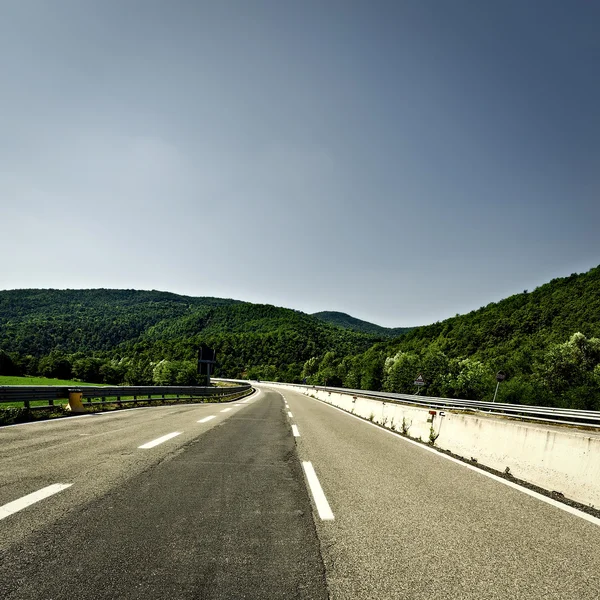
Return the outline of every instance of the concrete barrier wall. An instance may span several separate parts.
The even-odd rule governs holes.
[[[573,500],[600,508],[600,434],[575,428],[518,421],[497,416],[462,414],[458,412],[440,411],[432,417],[426,409],[343,394],[283,384],[280,386],[311,396],[356,415],[425,442],[435,438],[435,446],[448,450],[466,459],[476,459],[478,463],[501,471],[508,467],[513,476],[552,491],[558,491]]]

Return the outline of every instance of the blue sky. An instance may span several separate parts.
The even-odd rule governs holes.
[[[587,1],[416,1],[412,2],[164,1],[9,0],[2,3],[0,23],[0,68],[3,75],[0,118],[0,289],[106,287],[168,290],[185,294],[230,297],[311,311],[338,310],[387,326],[424,324],[468,311],[557,277],[583,271],[600,264],[600,5]]]

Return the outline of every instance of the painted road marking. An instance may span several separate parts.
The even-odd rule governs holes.
[[[147,449],[152,448],[181,434],[183,432],[173,432],[142,445],[137,448],[142,449]]]
[[[205,423],[215,418],[215,416],[213,415],[211,415],[197,421],[199,423]]]
[[[317,508],[318,513],[321,520],[334,520],[334,516],[319,481],[315,471],[311,462],[307,461],[303,461],[303,467],[309,486],[313,499]]]
[[[234,406],[239,407],[243,406],[243,404],[234,404]]]
[[[300,434],[297,425],[293,424],[295,425],[292,425],[292,429],[294,437],[300,437]]]
[[[53,484],[14,501],[8,503],[0,507],[0,520],[1,520],[41,500],[51,496],[71,486],[73,484]]]
[[[288,414],[289,418],[293,418],[293,416],[292,412],[288,411]]]
[[[228,412],[229,411],[233,409],[230,407],[228,408],[226,408],[220,411],[222,413]]]
[[[258,389],[256,389],[248,398],[240,402],[246,403],[251,402],[255,399],[260,395],[260,390]]]
[[[398,439],[416,446],[422,449],[433,453],[439,457],[448,460],[482,475],[537,499],[596,525],[600,527],[600,518],[590,515],[568,505],[564,504],[544,495],[476,467],[454,458],[416,441],[410,439],[397,433],[369,421],[323,401],[307,396],[314,400],[341,412],[346,415],[357,419],[363,423],[370,425],[382,432],[390,434]]]

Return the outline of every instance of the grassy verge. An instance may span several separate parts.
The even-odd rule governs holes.
[[[88,386],[100,386],[106,384],[87,383],[79,381],[55,379],[51,378],[22,376],[0,376],[0,386],[7,385],[45,386],[43,385],[56,386],[69,386],[73,387]]]
[[[27,376],[0,376],[0,386],[24,385],[25,386],[67,386],[72,387],[93,386],[102,386],[106,384],[87,383],[79,381],[50,378]],[[23,402],[12,402],[8,403],[3,403],[0,408],[0,414],[2,410],[16,408],[23,408]],[[33,407],[47,405],[47,401],[31,401],[30,405]],[[66,399],[61,399],[61,402],[66,403]],[[0,424],[2,424],[2,419],[0,416]],[[57,409],[60,408],[57,401]]]

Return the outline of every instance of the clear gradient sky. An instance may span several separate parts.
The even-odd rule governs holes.
[[[400,0],[388,1],[0,0],[0,288],[67,287],[158,289],[198,296],[207,295],[274,304],[307,311],[338,310],[390,327],[423,324],[465,312],[556,278],[600,264],[600,3],[587,0]]]

